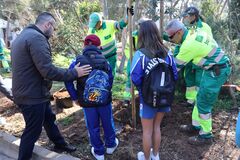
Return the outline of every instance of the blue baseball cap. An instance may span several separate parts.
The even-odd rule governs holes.
[[[195,7],[191,6],[193,7],[189,7],[182,13],[181,17],[184,17],[188,15],[194,15],[198,16],[199,14],[199,10]]]
[[[98,21],[102,21],[102,17],[99,13],[95,12],[94,12],[90,15],[89,20],[89,26],[88,24],[89,28],[95,28],[95,27],[98,22]]]

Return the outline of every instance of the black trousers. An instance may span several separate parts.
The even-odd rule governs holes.
[[[64,139],[61,135],[59,130],[56,124],[55,123],[56,117],[54,113],[52,111],[50,106],[50,102],[49,101],[44,103],[33,105],[24,105],[18,104],[18,105],[21,109],[26,125],[26,126],[22,135],[20,144],[18,160],[29,160],[31,159],[34,146],[34,144],[38,139],[40,135],[42,130],[43,125],[49,138],[55,145],[66,145],[66,143]]]

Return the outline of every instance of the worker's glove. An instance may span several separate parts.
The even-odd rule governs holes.
[[[127,13],[130,13],[133,17],[134,13],[134,9],[132,5],[131,7],[127,7]]]

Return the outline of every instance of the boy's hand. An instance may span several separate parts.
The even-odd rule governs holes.
[[[78,77],[82,77],[89,74],[92,70],[92,67],[90,65],[86,65],[79,67],[80,66],[80,62],[73,68],[75,68],[78,74]]]

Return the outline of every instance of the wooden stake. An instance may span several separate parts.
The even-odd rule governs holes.
[[[126,13],[128,14],[128,23],[129,37],[130,57],[131,64],[132,63],[133,51],[133,46],[132,42],[133,44],[132,37],[132,15],[130,13]],[[136,113],[135,100],[134,87],[132,81],[131,82],[131,93],[132,97],[131,101],[132,107],[132,123],[134,124],[132,124],[135,129],[136,127]],[[132,2],[131,0],[128,0],[128,7],[131,8]]]

